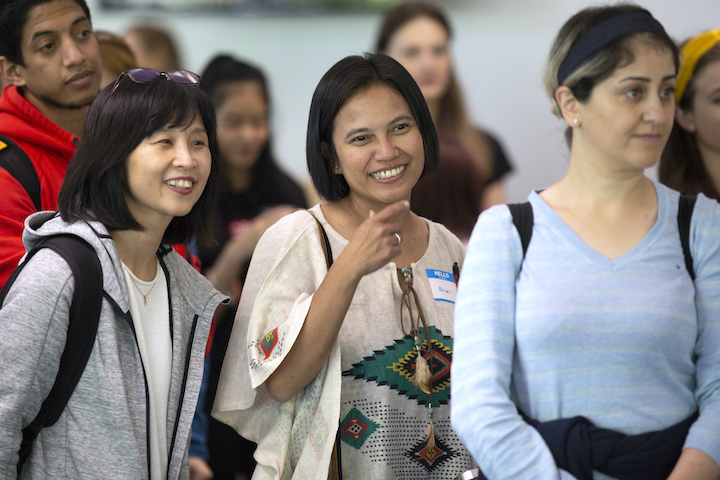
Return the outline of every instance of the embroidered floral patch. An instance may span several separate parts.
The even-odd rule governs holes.
[[[270,356],[278,341],[278,329],[276,328],[267,334],[262,340],[260,344],[261,350],[265,355],[264,360],[267,360]]]
[[[340,438],[348,444],[359,450],[370,435],[380,427],[380,425],[367,418],[357,408],[352,408],[348,413],[340,424]]]

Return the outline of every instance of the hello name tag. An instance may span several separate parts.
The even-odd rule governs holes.
[[[453,273],[432,269],[426,269],[426,272],[435,301],[447,301],[445,302],[455,303],[457,289],[454,278]]]

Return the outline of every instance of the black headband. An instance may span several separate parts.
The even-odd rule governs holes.
[[[597,25],[579,37],[571,46],[567,55],[561,64],[558,71],[558,85],[562,85],[569,75],[585,63],[593,58],[611,43],[629,34],[647,32],[656,33],[667,36],[664,28],[649,12],[635,11],[617,15]]]

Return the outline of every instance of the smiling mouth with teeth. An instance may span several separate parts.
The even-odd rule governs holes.
[[[170,186],[183,189],[189,189],[192,187],[192,183],[190,180],[182,179],[177,179],[175,180],[169,180],[165,182],[164,183]]]
[[[398,175],[404,171],[406,167],[404,165],[393,169],[372,173],[371,176],[377,179],[386,179],[391,178]]]

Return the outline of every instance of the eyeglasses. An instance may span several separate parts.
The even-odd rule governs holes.
[[[200,76],[192,72],[185,70],[172,70],[168,72],[159,72],[153,69],[147,68],[135,68],[124,72],[119,76],[115,83],[110,95],[114,92],[123,76],[127,75],[133,82],[141,84],[150,82],[159,76],[164,76],[166,79],[182,84],[198,85],[201,79]]]

